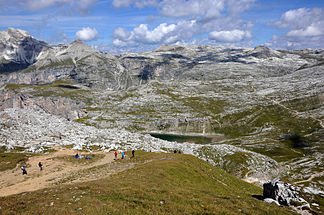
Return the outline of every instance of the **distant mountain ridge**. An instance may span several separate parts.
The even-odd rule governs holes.
[[[176,45],[164,45],[152,52],[128,54],[117,56],[95,50],[80,41],[75,41],[70,44],[50,45],[42,41],[38,41],[27,32],[22,30],[9,28],[8,30],[0,32],[0,73],[23,70],[24,74],[18,75],[23,77],[23,80],[17,79],[16,73],[0,79],[3,82],[19,84],[23,83],[28,84],[47,83],[64,78],[71,78],[90,87],[118,89],[126,89],[132,86],[140,84],[150,79],[214,79],[215,74],[201,74],[200,68],[205,65],[210,67],[214,67],[221,63],[240,63],[243,65],[251,65],[251,69],[257,68],[267,75],[276,76],[284,74],[303,68],[311,67],[317,64],[323,63],[324,50],[277,51],[261,46],[254,48],[236,48],[201,46],[183,47]],[[48,73],[56,75],[48,75]],[[279,72],[282,74],[275,74]]]

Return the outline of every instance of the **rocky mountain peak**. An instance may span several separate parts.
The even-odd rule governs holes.
[[[96,51],[93,49],[88,45],[79,40],[76,40],[74,41],[68,45],[68,50],[83,51]]]
[[[252,51],[251,50],[249,54],[252,56],[261,58],[274,57],[278,55],[274,51],[269,48],[265,46],[259,46],[255,47]]]
[[[20,37],[32,37],[29,32],[19,29],[9,28],[7,29],[9,30],[3,32],[6,32],[9,36],[17,38]]]
[[[6,31],[0,31],[0,71],[12,71],[22,69],[37,61],[37,58],[44,48],[45,49],[50,46],[45,42],[37,40],[34,38],[27,32],[23,30],[10,28]]]
[[[26,31],[20,29],[8,28],[8,30],[4,31],[0,31],[0,43],[3,47],[5,45],[8,47],[13,46],[17,46],[27,40],[33,40],[38,41],[33,37]]]
[[[73,40],[75,41],[71,42],[71,45],[75,45],[82,44],[87,45],[80,40]]]

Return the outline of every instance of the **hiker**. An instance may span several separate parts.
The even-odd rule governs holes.
[[[133,154],[135,154],[135,150],[133,148],[132,153],[132,157],[136,156]]]
[[[75,158],[79,158],[78,152],[75,156]]]
[[[22,173],[24,176],[26,174],[27,176],[27,172],[24,166],[21,167],[21,168],[23,172]]]
[[[114,152],[115,157],[115,161],[117,158],[117,151]]]
[[[41,162],[39,162],[38,165],[40,169],[41,172],[42,170],[42,166],[43,166]]]
[[[125,154],[126,153],[122,152],[122,159],[124,159]]]

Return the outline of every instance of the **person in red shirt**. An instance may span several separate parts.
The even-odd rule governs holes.
[[[117,152],[116,150],[114,154],[115,156],[115,161],[117,158]]]

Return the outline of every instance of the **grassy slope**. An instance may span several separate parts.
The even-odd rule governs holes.
[[[261,189],[242,181],[211,165],[192,156],[179,154],[171,154],[136,152],[136,158],[122,162],[138,162],[139,164],[132,169],[119,173],[108,178],[90,182],[71,185],[62,185],[52,188],[1,198],[0,204],[3,214],[294,214],[287,208],[281,208],[263,202],[253,197],[253,195],[262,195]]]
[[[16,93],[20,93],[23,88],[32,90],[34,91],[30,94],[34,96],[53,97],[64,97],[76,100],[81,100],[84,98],[84,94],[88,93],[88,91],[87,90],[79,89],[71,89],[61,86],[68,85],[72,85],[76,83],[74,81],[66,80],[58,80],[48,84],[33,85],[15,84],[8,84],[6,85],[6,89],[8,89],[12,90]]]
[[[33,156],[33,154],[27,153],[0,153],[0,171],[4,171],[10,169],[12,169],[16,167],[18,163],[22,165],[25,164],[28,159],[28,157]]]

